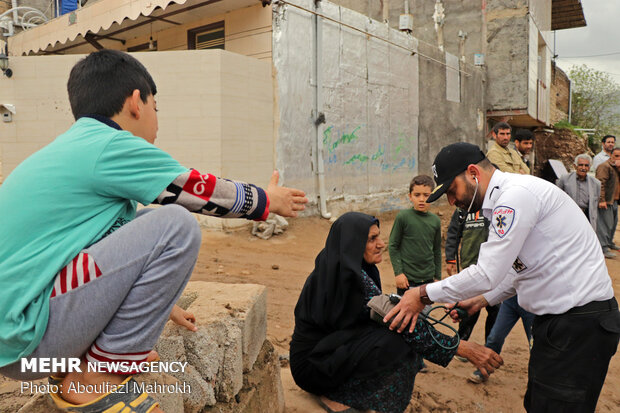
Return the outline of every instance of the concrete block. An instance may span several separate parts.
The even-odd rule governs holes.
[[[252,368],[266,335],[267,328],[266,323],[267,318],[266,313],[267,300],[266,287],[252,284],[233,285],[220,283],[198,282],[189,282],[183,295],[197,292],[199,296],[188,308],[201,318],[206,316],[206,320],[197,320],[202,325],[221,321],[228,317],[239,327],[242,334],[243,364],[244,371],[248,371]]]
[[[203,380],[199,372],[191,365],[188,364],[184,372],[176,373],[171,374],[181,383],[182,383],[188,386],[191,390],[190,392],[182,393],[184,410],[184,413],[200,413],[205,406],[213,406],[216,402],[216,398],[213,385]]]
[[[243,387],[236,398],[226,403],[219,403],[203,410],[204,413],[244,413],[267,412],[280,413],[284,411],[284,398],[282,385],[280,375],[280,367],[277,355],[271,343],[266,339],[262,344],[261,349],[253,369],[244,376],[244,383]]]
[[[145,385],[145,389],[149,394],[154,399],[159,403],[162,410],[167,413],[184,413],[183,402],[183,392],[175,390],[183,388],[183,384],[173,377],[167,374],[161,373],[146,373],[133,376],[137,382]]]

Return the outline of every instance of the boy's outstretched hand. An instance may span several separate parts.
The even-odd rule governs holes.
[[[184,327],[191,331],[196,331],[199,329],[195,325],[196,320],[195,316],[191,313],[183,309],[177,305],[174,305],[169,318],[172,321],[176,324]]]
[[[297,217],[297,211],[301,211],[305,209],[305,205],[308,201],[303,191],[297,189],[278,186],[279,175],[278,171],[274,171],[271,178],[268,186],[266,190],[270,202],[269,207],[269,211],[285,217]]]

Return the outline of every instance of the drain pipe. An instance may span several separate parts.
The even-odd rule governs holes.
[[[18,14],[17,9],[18,5],[17,4],[17,0],[12,0],[11,3],[11,7],[13,10],[13,21],[16,26],[18,23]]]
[[[317,150],[316,155],[317,173],[319,189],[319,204],[321,216],[326,219],[331,218],[331,215],[327,210],[325,180],[323,133],[325,121],[325,116],[323,112],[323,103],[322,88],[323,84],[321,52],[322,54],[322,17],[319,16],[320,12],[320,0],[315,0],[315,25],[315,61],[314,63],[316,90],[315,100],[316,104],[314,113],[315,113],[316,140]]]

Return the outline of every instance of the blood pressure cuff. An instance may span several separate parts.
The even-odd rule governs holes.
[[[395,306],[395,304],[391,302],[389,296],[385,294],[381,294],[373,297],[367,304],[370,309],[370,318],[374,321],[385,326],[389,326],[391,320],[387,323],[383,323],[383,319]]]

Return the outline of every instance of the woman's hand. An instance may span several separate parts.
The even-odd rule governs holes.
[[[176,324],[184,327],[191,331],[196,331],[198,330],[194,323],[196,322],[196,318],[192,313],[182,309],[182,308],[175,304],[168,318]]]
[[[409,283],[407,278],[405,274],[403,273],[402,273],[396,276],[395,277],[396,288],[403,289],[405,290],[409,288]]]
[[[486,378],[503,364],[503,360],[500,355],[499,355],[492,350],[479,344],[467,341],[460,341],[456,354],[467,359],[478,368],[482,375]]]

